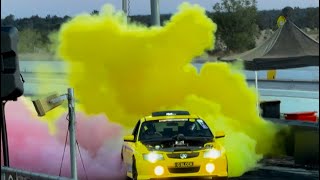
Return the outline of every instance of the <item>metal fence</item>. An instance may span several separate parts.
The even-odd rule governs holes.
[[[36,173],[28,171],[12,168],[3,166],[1,166],[1,180],[74,180],[66,177],[64,177],[54,176],[46,174],[38,173]]]

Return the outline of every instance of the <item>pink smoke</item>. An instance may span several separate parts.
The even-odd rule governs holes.
[[[33,107],[28,107],[22,100],[22,98],[15,102],[8,102],[5,107],[8,136],[10,160],[10,166],[21,169],[40,173],[44,173],[52,175],[59,175],[60,166],[63,152],[67,129],[68,122],[65,118],[66,114],[62,115],[57,122],[57,134],[53,136],[49,134],[47,124],[39,120],[32,115]],[[80,112],[76,112],[76,118],[77,138],[87,174],[89,180],[92,179],[96,180],[101,179],[124,179],[124,175],[120,160],[121,142],[121,135],[122,129],[120,125],[109,122],[104,115],[89,116]],[[62,170],[61,176],[70,177],[70,164],[69,147],[67,144]],[[77,163],[79,179],[86,179],[83,166],[82,166],[79,154],[77,149]]]

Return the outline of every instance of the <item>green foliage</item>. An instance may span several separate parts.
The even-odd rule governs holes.
[[[45,43],[43,41],[40,32],[30,29],[25,29],[19,32],[19,34],[18,53],[25,53],[38,52],[42,50],[40,49],[43,49]]]
[[[1,19],[1,25],[11,25],[15,26],[16,24],[14,15],[11,14],[7,16],[3,19]]]
[[[217,33],[227,46],[228,49],[234,51],[242,51],[256,47],[255,46],[255,37],[258,33],[258,29],[256,23],[257,19],[257,15],[256,0],[222,0],[221,4],[217,2],[213,8],[214,12],[212,17],[214,22],[218,25]]]
[[[56,55],[56,49],[57,51],[59,41],[58,40],[58,31],[55,31],[51,32],[48,36],[49,40],[48,51],[49,52],[54,55]]]
[[[255,46],[255,42],[254,39],[258,29],[257,28],[256,23],[260,30],[277,28],[276,23],[278,17],[281,13],[281,10],[269,10],[256,12],[255,0],[221,0],[221,3],[215,4],[213,12],[207,12],[207,15],[212,18],[214,22],[218,24],[218,39],[223,39],[228,46],[228,48],[234,51],[243,51],[251,48]],[[19,31],[19,52],[23,53],[48,52],[54,55],[58,43],[57,40],[57,33],[63,23],[69,20],[71,17],[67,16],[61,17],[49,15],[45,17],[40,17],[36,15],[26,18],[20,18],[16,19],[14,15],[11,14],[1,20],[1,25],[14,25]],[[290,19],[299,27],[303,29],[307,27],[312,29],[319,28],[319,7],[302,9],[298,8],[294,8]],[[130,21],[148,26],[151,26],[150,22],[151,20],[149,15],[136,15],[129,17]],[[165,14],[161,15],[161,25],[170,19],[171,14]],[[95,10],[90,13],[94,15],[99,14],[99,11]]]
[[[292,14],[291,12],[290,20],[294,22],[298,27],[302,28],[302,29],[307,27],[312,29],[317,28],[319,28],[319,7],[313,8],[309,8],[301,9],[296,7],[297,8],[294,8]],[[263,11],[259,11],[258,14],[257,24],[258,24],[260,30],[269,29],[276,29],[277,27],[276,23],[278,18],[281,13],[281,10],[265,10]]]
[[[99,15],[99,11],[98,10],[94,10],[89,14],[94,15]]]

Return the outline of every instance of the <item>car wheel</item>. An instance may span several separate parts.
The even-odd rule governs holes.
[[[138,174],[136,166],[136,162],[134,157],[133,155],[132,169],[132,178],[133,180],[137,180],[138,176]]]
[[[127,168],[124,166],[126,166],[122,158],[121,161],[121,165],[123,169],[124,167],[124,172],[126,176],[126,180],[131,180],[131,178],[127,176]]]

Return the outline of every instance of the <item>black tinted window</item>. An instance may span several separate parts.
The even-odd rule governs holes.
[[[188,119],[184,120],[175,119],[171,120],[161,120],[147,121],[142,123],[139,138],[139,140],[147,140],[155,138],[170,138],[179,134],[183,134],[184,136],[191,137],[213,137],[213,136],[209,128],[203,120],[199,119],[194,119],[190,120]]]

